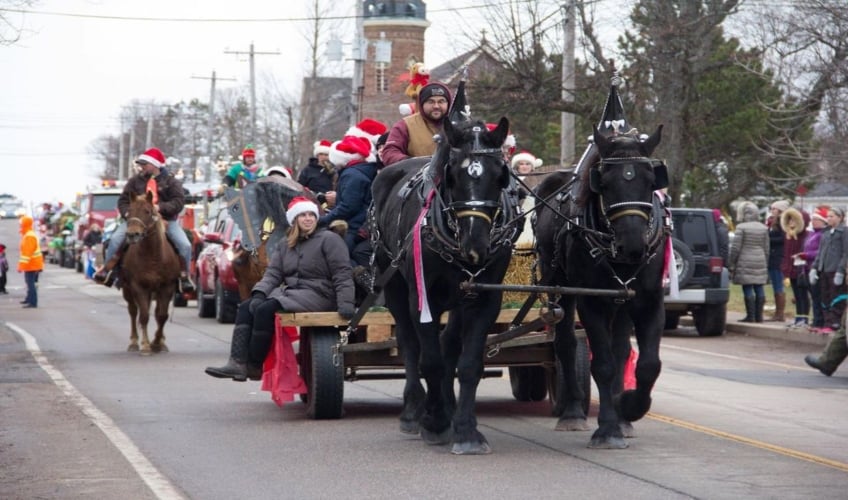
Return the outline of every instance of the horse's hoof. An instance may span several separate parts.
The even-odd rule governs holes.
[[[631,422],[623,421],[618,424],[625,439],[626,438],[633,438],[636,436],[634,428]]]
[[[428,429],[421,428],[420,435],[424,442],[430,445],[445,445],[450,443],[452,438],[453,433],[451,427],[450,427],[439,433],[427,430]]]
[[[485,439],[481,441],[472,441],[460,443],[454,443],[451,449],[451,453],[455,455],[484,455],[489,454],[492,452],[491,448]]]
[[[416,435],[420,434],[420,424],[416,421],[405,420],[401,420],[399,428],[401,433],[408,434]]]
[[[581,419],[575,418],[560,418],[555,427],[555,431],[586,431],[591,430],[585,418]]]
[[[593,437],[589,443],[588,448],[593,449],[625,449],[629,447],[623,437]]]
[[[135,352],[139,351],[139,346],[135,344],[130,344],[127,349],[128,352]]]
[[[164,344],[159,344],[161,345],[151,345],[151,350],[155,353],[169,352],[169,351],[168,347]]]
[[[151,348],[148,346],[144,347],[142,347],[139,352],[140,355],[144,356],[148,356],[152,354]]]

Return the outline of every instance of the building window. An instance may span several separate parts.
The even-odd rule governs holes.
[[[388,93],[389,89],[387,73],[387,63],[376,63],[375,79],[376,87],[376,91],[379,93]]]

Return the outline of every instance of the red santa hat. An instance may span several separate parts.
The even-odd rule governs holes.
[[[542,166],[543,162],[541,159],[538,159],[528,151],[524,150],[519,153],[514,155],[511,160],[510,164],[513,169],[517,169],[517,164],[522,161],[525,161],[530,163],[534,169]]]
[[[322,154],[329,154],[332,143],[326,139],[322,139],[315,142],[313,150],[313,156],[317,157],[317,155]]]
[[[353,162],[358,162],[365,161],[371,156],[372,150],[372,144],[370,140],[362,137],[347,135],[340,140],[335,142],[330,148],[329,157],[330,162],[339,167],[343,167]]]
[[[157,148],[150,148],[140,155],[135,161],[135,163],[140,164],[148,163],[160,168],[165,165],[165,157],[163,153]]]
[[[311,212],[318,216],[319,214],[318,206],[306,197],[299,196],[293,198],[287,207],[286,218],[289,224],[293,225],[297,216],[304,213]]]
[[[813,211],[812,215],[812,219],[817,219],[822,221],[826,223],[827,221],[827,215],[829,210],[829,206],[819,206]]]
[[[516,144],[516,140],[514,135],[509,131],[508,134],[502,146],[502,147],[507,148],[510,155],[514,152]],[[494,123],[486,123],[486,127],[490,132],[497,128],[498,124]]]
[[[373,145],[381,135],[387,131],[387,126],[378,121],[369,118],[365,118],[354,126],[348,129],[344,136],[353,136],[367,138]]]
[[[256,155],[254,149],[251,148],[253,147],[248,146],[243,150],[241,155],[243,160],[247,156],[254,157],[254,159]]]

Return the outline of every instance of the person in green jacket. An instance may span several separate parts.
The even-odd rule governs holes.
[[[237,163],[231,167],[223,179],[223,184],[227,186],[239,188],[247,183],[256,181],[259,175],[259,166],[256,162],[256,157],[254,149],[249,145],[242,151],[242,162]]]

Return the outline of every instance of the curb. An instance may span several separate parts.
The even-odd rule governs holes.
[[[741,312],[727,311],[727,320],[725,332],[729,333],[746,335],[757,338],[780,340],[822,347],[826,346],[831,335],[822,335],[809,332],[806,328],[795,329],[786,327],[784,322],[743,323],[738,321],[745,316]],[[693,326],[692,316],[683,316],[680,320],[681,325]]]

